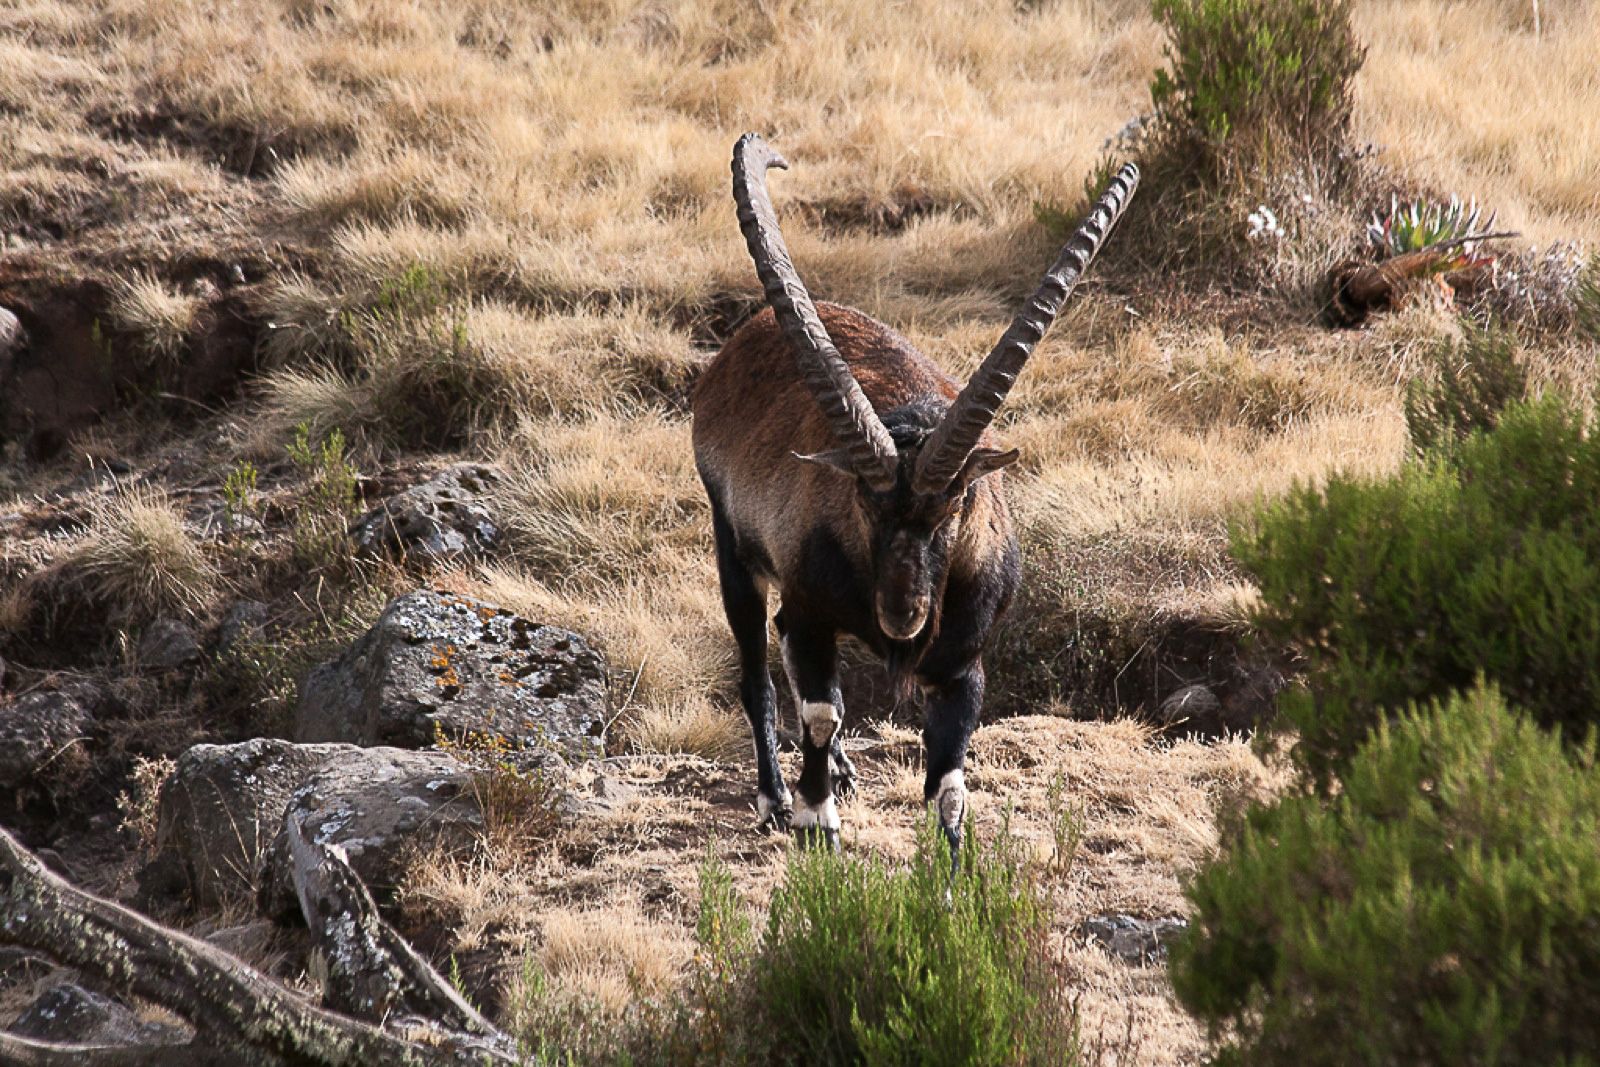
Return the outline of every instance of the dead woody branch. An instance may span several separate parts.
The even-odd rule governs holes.
[[[85,981],[109,992],[135,995],[177,1013],[195,1028],[190,1046],[156,1050],[200,1063],[217,1061],[223,1049],[229,1062],[245,1065],[308,1064],[355,1067],[378,1063],[417,1066],[518,1063],[513,1041],[482,1018],[378,916],[372,898],[339,852],[306,839],[293,826],[297,888],[314,936],[329,963],[328,1006],[318,1006],[214,946],[77,888],[49,870],[9,833],[0,828],[0,943],[18,945],[80,972]],[[0,1039],[0,1060],[23,1063],[137,1064],[152,1061],[140,1047],[54,1045],[5,1034]]]

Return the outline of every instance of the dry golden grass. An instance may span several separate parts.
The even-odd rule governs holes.
[[[627,737],[637,750],[648,753],[694,755],[711,760],[728,760],[749,747],[749,727],[744,717],[730,708],[717,706],[704,699],[672,703],[644,705],[632,715],[626,725]]]
[[[680,970],[689,957],[689,942],[682,927],[644,921],[637,903],[618,901],[608,906],[590,911],[554,910],[541,916],[542,943],[537,956],[545,972],[566,990],[595,1004],[605,1013],[618,1018],[637,999],[656,997],[675,987]]]
[[[624,759],[576,771],[568,786],[584,793],[586,778],[602,779],[616,806],[596,808],[560,832],[552,848],[507,866],[459,856],[418,865],[402,894],[408,909],[451,927],[456,951],[500,946],[509,958],[504,970],[511,1021],[534,1006],[588,1005],[612,1019],[635,998],[672,990],[691,951],[700,862],[709,848],[730,871],[736,891],[757,917],[784,873],[786,839],[753,836],[748,796],[755,769],[746,755],[730,766],[687,758]],[[1116,912],[1157,919],[1186,914],[1180,879],[1216,845],[1218,813],[1282,789],[1283,775],[1262,765],[1241,740],[1164,742],[1147,727],[1127,721],[1081,724],[1057,715],[1007,719],[978,729],[968,767],[973,833],[992,835],[1003,817],[1030,847],[1054,904],[1053,937],[1065,959],[1087,1039],[1104,1047],[1103,1065],[1200,1063],[1203,1032],[1173,1002],[1161,965],[1132,965],[1113,958],[1077,931],[1083,919]],[[851,741],[860,779],[858,794],[843,804],[845,846],[897,862],[910,857],[922,809],[917,731],[876,723],[873,738]],[[1080,842],[1072,864],[1056,862],[1056,816],[1065,809],[1075,813]],[[531,972],[547,984],[537,995],[523,988]],[[525,953],[538,965],[532,972],[519,962]]]
[[[1542,34],[1533,34],[1530,3],[1501,0],[1454,4],[1408,0],[1369,0],[1357,5],[1357,32],[1369,47],[1369,60],[1357,83],[1358,130],[1362,136],[1385,147],[1388,163],[1441,189],[1477,198],[1500,211],[1499,222],[1541,245],[1557,240],[1580,240],[1593,247],[1600,239],[1600,89],[1592,74],[1595,54],[1600,47],[1600,12],[1590,0],[1541,0]]]

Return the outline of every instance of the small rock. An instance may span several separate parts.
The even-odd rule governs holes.
[[[234,650],[241,641],[252,635],[259,637],[264,634],[270,619],[270,610],[267,604],[254,600],[242,600],[231,605],[225,613],[218,630],[217,649],[219,653],[227,653]]]
[[[188,623],[169,617],[155,619],[143,632],[137,648],[137,658],[144,667],[159,671],[170,671],[192,666],[200,660],[202,651],[194,629]]]
[[[1160,707],[1160,717],[1165,724],[1200,733],[1217,732],[1221,726],[1219,719],[1222,704],[1209,688],[1203,685],[1189,685],[1175,691],[1165,698]]]
[[[1129,963],[1140,965],[1160,961],[1166,957],[1168,944],[1187,927],[1187,922],[1180,919],[1143,920],[1124,914],[1091,917],[1078,926],[1079,934],[1091,942],[1101,944],[1113,955]]]
[[[158,1023],[141,1021],[130,1008],[118,1001],[68,982],[61,982],[45,990],[26,1008],[9,1029],[11,1033],[34,1040],[83,1044],[126,1045],[176,1044],[184,1039],[184,1031]]]
[[[472,790],[469,768],[455,756],[439,751],[422,752],[383,747],[356,749],[344,749],[296,790],[283,814],[296,816],[311,840],[343,846],[354,870],[381,901],[393,890],[413,856],[432,847],[449,851],[469,847],[483,833],[483,816]],[[300,913],[292,878],[292,858],[281,818],[263,861],[260,902],[263,913],[275,919]]]
[[[247,962],[258,963],[266,956],[278,938],[279,926],[267,920],[258,920],[246,923],[222,928],[203,934],[205,941]]]
[[[502,476],[493,467],[475,462],[451,466],[424,483],[395,494],[360,518],[349,531],[358,550],[371,555],[411,555],[437,560],[484,554],[494,548],[500,537],[499,527],[483,499]]]
[[[95,718],[79,694],[54,690],[28,693],[0,707],[0,788],[20,788],[47,774],[59,763],[63,769],[70,764],[61,762],[68,751],[87,737]]]
[[[341,656],[312,670],[301,690],[295,729],[297,741],[345,741],[361,744],[421,748],[433,744],[440,730],[453,737],[471,731],[501,735],[516,745],[556,749],[576,758],[599,754],[607,709],[606,671],[603,659],[578,634],[528,621],[508,611],[469,597],[420,590],[392,600],[373,627]]]

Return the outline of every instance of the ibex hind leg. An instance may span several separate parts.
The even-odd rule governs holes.
[[[835,801],[836,790],[834,753],[838,748],[843,709],[837,678],[836,634],[829,628],[815,628],[780,612],[779,627],[785,668],[796,699],[803,764],[797,790],[793,828],[803,843],[838,848],[840,822]]]
[[[725,611],[740,654],[740,698],[752,730],[758,775],[756,804],[759,826],[783,830],[789,828],[793,810],[792,798],[783,780],[777,757],[775,690],[767,668],[767,631],[766,596],[747,566],[739,559],[736,540],[716,493],[707,485],[711,503],[720,586]]]

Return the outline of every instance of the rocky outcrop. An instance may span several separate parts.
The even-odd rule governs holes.
[[[272,915],[292,914],[298,909],[289,875],[292,864],[284,832],[285,816],[292,814],[304,832],[319,844],[341,845],[355,870],[380,896],[395,886],[414,852],[437,848],[453,850],[470,846],[483,829],[483,816],[472,786],[472,767],[449,752],[331,744],[300,745],[276,739],[257,739],[233,745],[198,745],[185,752],[161,793],[155,858],[144,877],[146,895],[175,892],[205,907],[257,898]]]
[[[470,847],[484,829],[483,814],[471,787],[471,770],[458,758],[446,752],[422,752],[380,747],[359,749],[337,746],[342,750],[297,788],[280,817],[262,864],[260,902],[263,913],[275,917],[295,914],[299,909],[292,877],[293,857],[285,822],[292,818],[306,836],[320,845],[340,845],[354,870],[379,899],[395,889],[409,860],[422,850],[453,851]]]
[[[297,745],[284,740],[262,738],[231,745],[197,745],[184,752],[162,790],[158,812],[156,859],[145,881],[176,882],[170,888],[183,893],[198,906],[208,907],[252,897],[257,890],[260,855],[277,832],[290,797],[318,770],[342,755],[360,751],[353,746],[333,744]]]
[[[295,738],[303,742],[334,741],[416,748],[432,744],[440,734],[456,736],[471,731],[500,735],[518,746],[548,747],[578,758],[599,752],[607,707],[605,662],[578,634],[525,620],[509,611],[469,597],[421,590],[392,600],[370,631],[339,657],[314,669],[306,680],[296,714]]]
[[[1166,958],[1169,944],[1187,928],[1187,922],[1181,919],[1164,919],[1146,920],[1123,914],[1113,914],[1093,917],[1079,924],[1079,934],[1091,943],[1098,943],[1112,955],[1130,964],[1141,965],[1158,962]]]
[[[370,555],[406,556],[440,560],[485,554],[494,548],[500,539],[500,528],[484,499],[501,478],[497,469],[482,463],[461,463],[444,470],[426,482],[393,495],[353,524],[350,533],[357,550]]]

